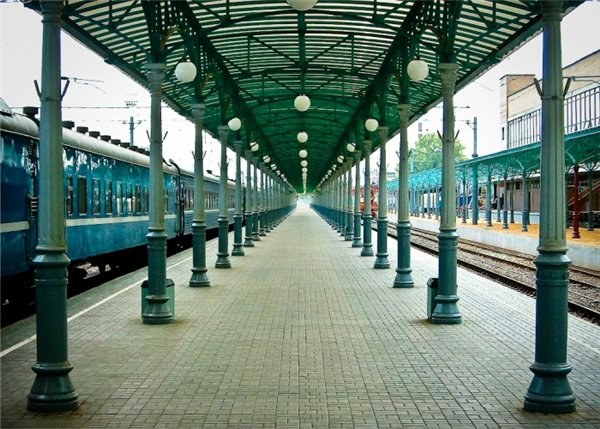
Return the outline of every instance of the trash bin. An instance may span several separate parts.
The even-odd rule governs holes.
[[[175,315],[174,306],[175,302],[174,297],[175,292],[174,283],[172,279],[166,279],[166,293],[169,299],[168,298],[167,304],[174,318]],[[147,280],[142,283],[141,288],[141,314],[143,315],[144,310],[147,303],[146,298],[148,294],[148,282]]]
[[[436,301],[436,297],[438,293],[438,278],[429,278],[427,282],[427,316],[428,320],[431,320],[435,307],[437,303]]]

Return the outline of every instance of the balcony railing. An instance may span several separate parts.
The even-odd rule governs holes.
[[[600,85],[582,92],[572,95],[566,98],[564,102],[564,114],[565,134],[568,134],[583,130],[600,126]],[[541,139],[541,109],[528,113],[513,119],[508,122],[508,148],[516,147],[540,141]]]

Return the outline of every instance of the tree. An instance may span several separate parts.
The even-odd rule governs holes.
[[[434,168],[440,168],[442,160],[442,142],[436,133],[429,133],[420,136],[411,152],[409,163],[410,167],[409,171],[415,173]],[[465,153],[465,147],[459,140],[455,140],[455,162],[463,161],[467,159]]]

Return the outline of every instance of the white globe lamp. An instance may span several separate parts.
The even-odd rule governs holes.
[[[377,129],[379,125],[377,120],[372,118],[365,120],[365,127],[368,131],[372,132],[376,130]]]
[[[290,6],[298,11],[303,12],[310,10],[311,8],[315,6],[318,1],[319,0],[287,0],[287,2]]]
[[[196,76],[196,67],[193,62],[187,61],[182,62],[178,63],[175,69],[175,75],[178,80],[183,83],[187,83],[193,81]]]
[[[307,156],[307,150],[303,149],[299,151],[299,154],[300,158],[306,158]]]
[[[308,163],[306,160],[302,160],[300,164],[301,164],[302,167],[307,167]]]
[[[241,121],[238,117],[234,117],[228,121],[228,127],[233,131],[238,131],[241,127]]]
[[[347,151],[351,153],[355,151],[355,144],[353,143],[348,143],[346,147]]]
[[[303,112],[307,111],[310,107],[310,101],[309,97],[303,94],[301,94],[296,97],[294,101],[294,106],[299,112]]]
[[[407,69],[407,73],[410,79],[415,82],[419,82],[425,79],[428,75],[429,68],[426,62],[417,57],[417,58],[409,62]]]
[[[308,134],[304,131],[300,131],[302,132],[298,132],[297,137],[298,142],[301,143],[305,143],[308,139]]]

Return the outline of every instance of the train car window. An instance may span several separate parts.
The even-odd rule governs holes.
[[[77,193],[78,215],[87,215],[87,177],[78,177],[77,184],[78,188]]]
[[[141,185],[137,184],[135,186],[135,193],[134,197],[135,201],[135,212],[137,213],[141,213],[142,209],[141,189]]]
[[[72,175],[68,175],[66,179],[66,209],[67,215],[71,216],[73,213],[73,203],[74,205],[73,199],[74,195],[73,184],[73,177]]]
[[[123,214],[123,206],[122,202],[123,194],[123,186],[121,182],[117,182],[116,195],[117,211],[117,215]]]
[[[98,179],[93,179],[92,184],[92,209],[93,214],[97,215],[100,214],[100,180]]]
[[[112,181],[106,180],[105,183],[105,214],[108,215],[112,215],[113,209],[113,200]]]
[[[148,214],[149,201],[149,197],[148,188],[144,186],[143,191],[144,203],[143,205],[144,213]]]
[[[131,184],[127,184],[127,213],[131,214],[132,212],[133,214],[133,199],[132,186]]]

